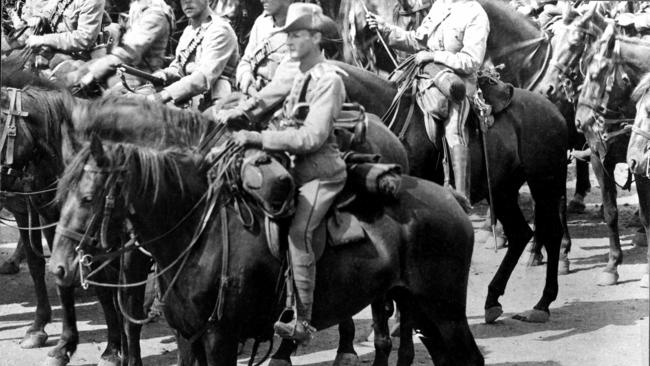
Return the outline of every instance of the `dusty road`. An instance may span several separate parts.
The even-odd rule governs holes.
[[[646,264],[646,249],[631,246],[631,237],[636,229],[627,227],[637,206],[636,194],[625,192],[619,200],[621,236],[624,253],[624,264],[619,268],[620,284],[610,287],[595,286],[597,276],[605,264],[608,246],[607,232],[598,215],[599,192],[596,184],[588,198],[587,213],[569,216],[573,245],[570,256],[572,273],[561,277],[559,298],[552,304],[550,321],[545,324],[523,323],[509,318],[514,314],[530,309],[541,295],[546,266],[526,268],[527,252],[522,258],[510,281],[506,294],[501,300],[505,313],[496,324],[486,325],[483,321],[483,304],[488,285],[505,252],[485,249],[483,243],[476,243],[469,284],[468,315],[473,333],[488,365],[522,365],[526,366],[557,365],[576,365],[631,366],[648,364],[648,290],[638,286]],[[48,347],[34,350],[22,350],[17,346],[31,319],[34,306],[31,280],[24,263],[18,275],[0,277],[0,365],[16,366],[41,364],[49,348],[55,344],[61,328],[59,307],[54,308],[54,320],[46,329],[50,336]],[[78,290],[78,314],[81,343],[77,352],[72,359],[71,365],[94,365],[105,345],[105,331],[101,310],[92,293]],[[175,342],[164,320],[145,326],[143,333],[143,355],[145,365],[174,365],[176,356]],[[293,365],[330,365],[335,356],[338,337],[336,327],[317,334],[316,340],[306,348],[301,348],[293,359]],[[367,309],[355,317],[356,329],[356,349],[363,363],[371,364],[373,357],[373,344],[366,339],[371,335],[371,312]],[[9,229],[3,228],[0,233],[6,244],[0,244],[0,256],[6,259],[12,250],[14,238]],[[416,364],[431,364],[431,360],[422,344],[416,341]],[[48,277],[52,304],[58,304],[52,278]],[[249,342],[239,362],[244,365],[248,358]],[[260,354],[265,353],[267,345],[262,345]],[[393,339],[395,346],[399,340]]]

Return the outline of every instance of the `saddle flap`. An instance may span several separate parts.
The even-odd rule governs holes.
[[[333,210],[333,214],[328,218],[327,222],[328,244],[331,246],[337,246],[344,245],[362,240],[366,238],[366,234],[358,219],[350,213],[336,210]]]

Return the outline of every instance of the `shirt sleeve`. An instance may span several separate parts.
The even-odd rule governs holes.
[[[153,44],[160,36],[166,32],[169,27],[169,21],[163,10],[152,8],[146,10],[139,20],[125,33],[119,46],[112,51],[113,54],[121,59],[124,63],[131,64],[138,64]]]
[[[388,45],[396,49],[410,53],[414,53],[423,50],[427,50],[426,44],[426,40],[419,36],[419,34],[423,33],[423,27],[427,27],[426,19],[416,31],[409,31],[393,25],[388,25],[384,36],[387,40]]]
[[[179,80],[165,88],[175,101],[183,100],[202,93],[206,92],[221,75],[233,53],[237,53],[237,41],[233,33],[228,29],[226,25],[217,24],[208,28],[202,42],[203,52],[194,71],[189,75],[183,77]]]
[[[257,96],[246,101],[239,107],[248,113],[251,120],[255,120],[270,110],[274,109],[286,99],[290,92],[296,76],[300,73],[299,66],[299,62],[290,60],[288,55],[279,65],[273,77],[272,81],[259,91]]]
[[[334,119],[338,116],[345,98],[345,91],[342,79],[334,73],[324,76],[317,81],[317,85],[309,99],[309,111],[303,125],[296,129],[290,129],[279,131],[263,130],[262,135],[263,148],[270,150],[285,151],[295,154],[304,154],[316,151],[323,146],[331,133]]]
[[[77,24],[77,29],[67,32],[48,34],[42,36],[42,44],[57,49],[65,51],[78,51],[90,49],[94,44],[99,33],[105,4],[105,0],[82,0]]]
[[[447,51],[435,51],[434,56],[434,61],[445,65],[457,72],[464,74],[471,74],[477,72],[482,63],[485,56],[487,44],[487,39],[489,32],[489,21],[486,15],[479,13],[472,18],[465,30],[463,38],[463,47],[459,52],[455,53]]]

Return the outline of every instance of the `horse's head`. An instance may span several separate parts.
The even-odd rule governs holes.
[[[245,151],[240,170],[242,188],[247,192],[269,217],[274,218],[282,218],[293,214],[295,190],[296,188],[293,178],[287,168],[289,161],[286,155],[275,154],[273,155],[263,151],[255,149],[250,149]]]
[[[107,251],[120,242],[121,228],[127,214],[125,194],[126,188],[127,163],[120,145],[103,145],[97,137],[93,137],[91,143],[79,153],[67,168],[59,186],[59,199],[62,203],[61,216],[57,227],[50,264],[50,271],[56,275],[57,284],[70,287],[75,281],[78,267],[83,271],[89,269],[93,256]]]
[[[540,82],[538,90],[549,98],[554,103],[562,99],[573,104],[577,89],[583,78],[581,67],[583,59],[588,48],[597,38],[602,31],[595,24],[592,19],[599,16],[593,8],[580,16],[568,3],[561,22],[555,23],[552,28],[554,34],[552,40],[553,56],[550,62],[551,67]]]
[[[650,180],[650,72],[642,80],[637,87],[633,95],[633,99],[637,100],[636,109],[636,115],[627,151],[627,163],[631,172],[638,175],[644,176]]]

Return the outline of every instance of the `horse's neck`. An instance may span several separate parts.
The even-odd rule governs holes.
[[[650,59],[650,42],[644,42],[637,39],[623,38],[619,38],[620,52],[618,57],[621,59],[624,66],[630,68],[633,73],[628,76],[635,81],[634,85],[639,81],[644,73],[650,72],[650,62],[647,61]]]

